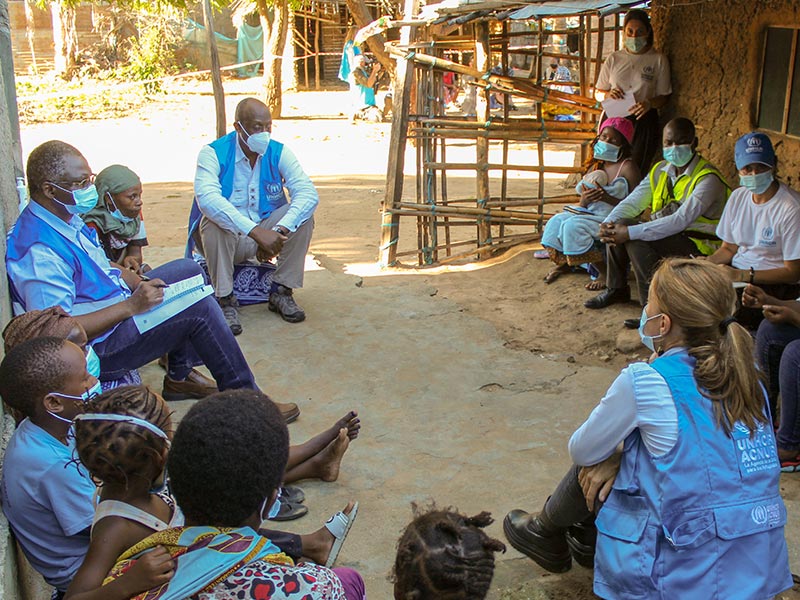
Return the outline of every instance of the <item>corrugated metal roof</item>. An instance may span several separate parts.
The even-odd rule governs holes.
[[[423,20],[444,19],[460,16],[468,15],[472,18],[486,17],[491,15],[495,18],[530,19],[575,15],[583,13],[597,13],[604,15],[622,11],[634,6],[643,6],[648,3],[643,0],[555,0],[532,2],[516,2],[505,0],[446,0],[425,6],[420,10],[419,18]]]

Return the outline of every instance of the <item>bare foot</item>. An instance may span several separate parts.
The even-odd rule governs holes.
[[[342,428],[339,432],[337,438],[330,443],[325,449],[310,460],[316,463],[317,468],[319,472],[319,479],[326,482],[332,482],[338,479],[339,472],[342,459],[350,443],[350,439],[346,428]]]
[[[599,279],[588,282],[585,286],[586,290],[594,291],[598,291],[602,290],[606,288],[606,284]]]
[[[324,526],[311,534],[301,535],[302,552],[304,557],[317,564],[322,565],[326,563],[332,549],[335,539],[332,533]],[[353,508],[355,503],[351,500],[341,512],[349,515]]]

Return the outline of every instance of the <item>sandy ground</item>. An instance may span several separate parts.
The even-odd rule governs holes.
[[[370,598],[391,598],[389,576],[398,535],[411,516],[410,502],[454,505],[468,513],[491,510],[497,519],[489,533],[503,540],[500,522],[507,511],[519,507],[536,511],[569,464],[565,443],[624,364],[641,356],[637,333],[621,330],[621,319],[639,315],[638,305],[613,306],[600,313],[583,308],[587,275],[571,274],[546,287],[541,281],[550,264],[533,258],[533,247],[520,247],[480,265],[439,270],[379,269],[376,262],[390,125],[350,124],[340,113],[347,111],[345,93],[287,94],[285,117],[275,123],[273,137],[289,144],[317,185],[321,199],[307,270],[306,285],[296,296],[309,315],[305,324],[288,325],[259,305],[242,310],[244,332],[239,339],[261,386],[277,399],[298,402],[304,413],[289,430],[295,443],[313,435],[350,408],[359,409],[365,426],[346,456],[338,483],[304,482],[310,515],[289,525],[293,531],[310,532],[351,497],[362,503],[358,521],[342,554],[340,564],[358,568],[366,578]],[[30,126],[23,129],[23,143],[27,152],[46,139],[71,141],[85,153],[95,172],[114,161],[128,165],[141,174],[145,184],[145,215],[151,247],[145,251],[148,262],[155,265],[182,255],[195,159],[199,147],[213,137],[213,108],[208,92],[171,96],[137,115],[123,119]],[[591,573],[577,566],[565,576],[549,575],[512,549],[499,558],[491,598],[591,598]],[[788,533],[793,570],[800,568],[797,549],[800,490],[795,476],[785,476],[781,482],[790,514]],[[229,116],[250,83],[226,83]],[[453,193],[468,195],[475,191],[472,179],[450,178]],[[414,247],[413,222],[402,222],[401,249]],[[142,370],[147,382],[159,389],[162,373],[154,365]],[[552,157],[572,163],[561,148],[553,147]],[[178,418],[189,406],[186,402],[174,404]],[[412,179],[407,177],[406,195],[413,198]],[[534,185],[521,177],[514,185]]]

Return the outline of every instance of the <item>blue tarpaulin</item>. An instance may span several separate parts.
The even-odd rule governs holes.
[[[611,14],[636,6],[643,6],[647,4],[641,0],[567,0],[565,1],[555,1],[530,4],[512,13],[509,18],[522,20],[526,19],[543,18],[572,15],[589,12],[598,12],[602,15]]]

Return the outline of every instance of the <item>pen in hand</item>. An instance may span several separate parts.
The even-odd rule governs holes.
[[[165,288],[169,288],[169,285],[165,283],[161,283],[163,284],[154,284],[154,287],[163,289]],[[140,276],[141,283],[142,282],[150,282],[151,280],[152,279],[146,276]]]

